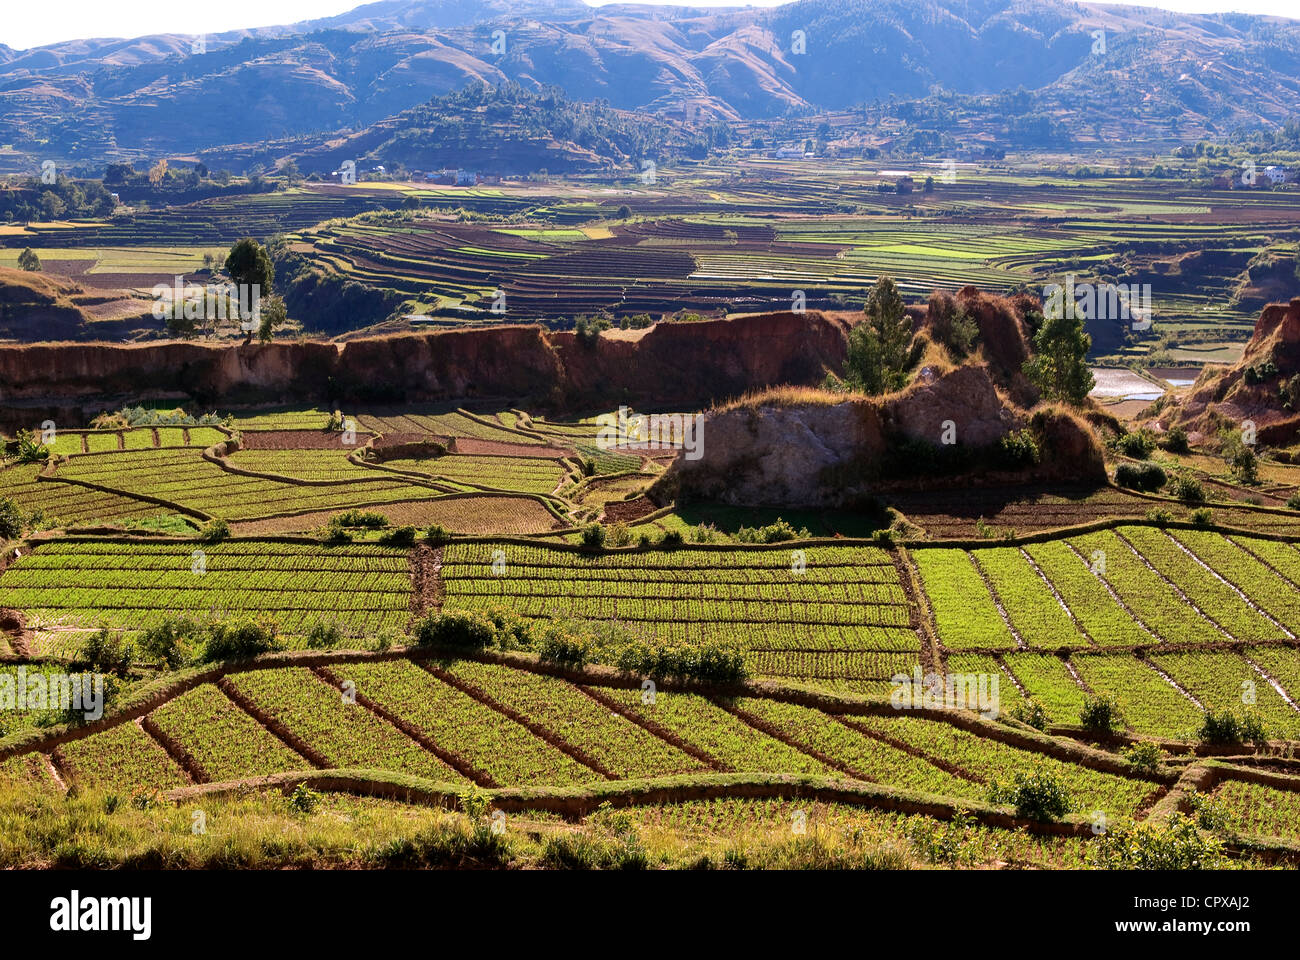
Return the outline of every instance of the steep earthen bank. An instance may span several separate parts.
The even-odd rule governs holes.
[[[1257,441],[1264,445],[1288,446],[1300,439],[1300,417],[1291,381],[1300,371],[1300,297],[1287,302],[1270,304],[1263,309],[1240,361],[1231,367],[1206,367],[1191,391],[1176,402],[1167,404],[1150,423],[1159,431],[1177,425],[1187,430],[1193,441],[1211,440],[1224,426],[1237,431],[1247,420],[1255,425]]]
[[[807,384],[843,367],[847,329],[840,321],[812,312],[801,315],[786,313],[656,326],[637,339],[602,338],[583,343],[572,332],[553,333],[533,325],[406,334],[334,342],[298,341],[228,345],[181,342],[146,344],[54,343],[0,346],[0,428],[11,431],[46,418],[77,423],[103,410],[144,401],[165,401],[207,410],[249,404],[337,404],[466,400],[482,397],[520,398],[551,408],[618,404],[700,407],[753,390],[784,383]]]
[[[906,390],[887,396],[836,399],[834,395],[784,395],[759,396],[707,414],[701,430],[701,457],[695,461],[678,458],[649,494],[659,503],[674,499],[717,501],[741,505],[828,507],[861,504],[881,493],[932,487],[1055,482],[1104,482],[1106,474],[1101,446],[1084,420],[1062,408],[1047,406],[1028,411],[1002,399],[987,364],[969,364],[935,376],[926,371]],[[1032,437],[1040,455],[1037,463],[1007,464],[998,444],[1009,432],[1023,430]]]

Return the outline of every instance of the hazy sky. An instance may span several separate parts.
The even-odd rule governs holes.
[[[114,3],[101,0],[5,0],[6,12],[0,24],[0,43],[20,49],[71,39],[98,37],[131,37],[161,33],[203,34],[244,27],[267,26],[332,16],[360,5],[359,0],[225,0],[210,4],[178,2],[174,0],[129,0]],[[1296,0],[1146,0],[1143,5],[1190,12],[1237,11],[1295,17]],[[717,0],[698,0],[699,5],[734,6],[776,6],[782,0],[752,0],[749,4]],[[614,0],[586,0],[594,6]],[[650,3],[665,3],[671,0],[639,0]]]

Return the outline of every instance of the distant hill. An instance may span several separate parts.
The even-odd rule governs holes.
[[[892,98],[920,99],[940,88],[956,97],[1024,90],[1033,92],[1031,115],[1014,118],[1021,128],[1078,132],[1105,123],[1111,140],[1155,132],[1199,134],[1282,120],[1300,104],[1300,21],[1232,14],[1190,15],[1143,8],[1043,0],[807,0],[771,9],[619,5],[592,9],[575,0],[429,0],[423,3],[386,0],[335,17],[292,25],[213,34],[197,54],[191,37],[173,35],[67,42],[25,51],[0,50],[0,140],[33,157],[52,155],[87,164],[125,155],[189,154],[213,147],[359,130],[472,83],[512,81],[535,91],[554,84],[576,101],[606,100],[615,109],[679,113],[688,102],[708,115],[736,119],[835,109]]]
[[[434,170],[464,167],[485,174],[503,175],[542,170],[558,173],[606,169],[644,158],[659,158],[689,146],[678,125],[657,121],[653,116],[568,100],[557,87],[534,92],[513,83],[492,87],[477,85],[434,99],[338,142],[294,154],[302,173],[330,172],[344,159],[359,160],[363,169],[380,164],[402,164],[409,169]]]

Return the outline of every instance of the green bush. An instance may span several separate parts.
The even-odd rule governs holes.
[[[1195,525],[1203,527],[1211,526],[1213,522],[1213,510],[1204,507],[1191,511],[1190,518]]]
[[[223,519],[217,518],[204,523],[196,537],[200,542],[212,544],[225,540],[230,536],[230,529],[228,523]]]
[[[377,511],[354,509],[350,509],[334,515],[330,519],[330,523],[343,527],[358,528],[382,529],[390,526],[390,519],[385,515]]]
[[[1144,460],[1148,458],[1156,447],[1156,440],[1154,435],[1148,428],[1135,433],[1133,432],[1122,434],[1115,442],[1115,447],[1117,451],[1124,455],[1135,459]]]
[[[208,631],[204,624],[192,618],[181,616],[168,616],[163,621],[142,631],[136,639],[137,648],[144,657],[161,662],[170,669],[177,669],[192,663],[203,647]]]
[[[589,638],[569,633],[561,628],[555,627],[545,631],[536,646],[540,661],[571,669],[580,669],[586,665],[591,657],[593,647]]]
[[[1245,711],[1238,713],[1226,709],[1220,712],[1212,710],[1207,711],[1197,731],[1197,737],[1204,744],[1232,744],[1251,743],[1261,746],[1267,745],[1268,739],[1267,729],[1258,714],[1252,711]]]
[[[422,646],[435,645],[474,649],[482,649],[492,646],[496,638],[496,629],[491,621],[481,614],[462,611],[446,611],[427,614],[416,623],[413,633],[416,643]]]
[[[22,533],[24,525],[23,515],[16,502],[11,498],[0,498],[0,540],[13,539],[20,537]]]
[[[625,673],[642,677],[680,679],[724,686],[738,683],[744,680],[748,674],[742,653],[726,645],[710,643],[691,645],[655,645],[640,641],[625,644],[615,651],[613,657],[614,664]]]
[[[1121,751],[1131,766],[1140,773],[1154,773],[1164,758],[1164,754],[1159,745],[1149,741],[1138,741]]]
[[[483,616],[491,623],[495,631],[495,643],[501,650],[530,649],[533,643],[533,623],[507,608],[498,606],[494,606],[483,612]]]
[[[124,638],[123,633],[114,631],[106,627],[101,627],[82,642],[81,657],[94,670],[101,673],[115,673],[122,674],[129,670],[135,660],[135,648],[131,641]]]
[[[250,657],[280,649],[281,644],[277,637],[275,623],[246,619],[211,624],[202,655],[203,662],[212,662]]]
[[[1151,463],[1136,464],[1122,463],[1115,468],[1115,482],[1120,486],[1146,491],[1152,491],[1157,490],[1167,482],[1167,476],[1164,470],[1158,465]]]
[[[1087,732],[1103,734],[1109,733],[1122,725],[1122,715],[1118,704],[1114,699],[1104,696],[1086,697],[1080,715],[1080,723]]]
[[[684,538],[682,533],[677,530],[670,530],[665,532],[659,541],[659,546],[665,549],[675,549],[684,545]]]
[[[1033,433],[1027,429],[1007,433],[999,439],[997,446],[997,462],[1003,469],[1016,470],[1039,464],[1041,454]]]
[[[1160,447],[1169,452],[1179,454],[1188,454],[1190,450],[1188,435],[1185,429],[1180,426],[1171,426],[1159,440]]]
[[[328,622],[317,622],[312,625],[305,638],[306,647],[312,649],[338,649],[347,645],[348,639],[336,621]]]
[[[1174,476],[1171,482],[1171,491],[1177,499],[1191,503],[1202,503],[1205,499],[1204,487],[1199,479],[1187,472],[1180,472]]]
[[[390,545],[403,546],[413,545],[417,537],[417,529],[412,525],[405,525],[387,531],[380,535],[379,542]]]
[[[810,538],[811,534],[806,528],[796,531],[793,526],[780,517],[773,523],[762,527],[752,528],[741,526],[736,535],[737,540],[743,543],[772,543],[785,542],[799,538],[804,539]]]
[[[48,460],[50,452],[47,446],[39,441],[33,431],[19,430],[17,434],[17,450],[19,462],[24,463],[42,462]]]
[[[1286,500],[1286,505],[1288,509],[1300,511],[1300,492],[1292,495]]]
[[[425,539],[432,545],[437,546],[444,545],[451,542],[453,535],[450,531],[438,524],[433,524],[426,528],[425,533]]]
[[[1202,833],[1191,819],[1177,812],[1164,824],[1147,821],[1136,824],[1121,824],[1100,835],[1090,844],[1087,858],[1088,864],[1098,869],[1121,870],[1185,870],[1220,869],[1228,864],[1222,842],[1218,838]]]
[[[596,550],[603,549],[607,536],[607,532],[603,526],[598,523],[590,523],[581,530],[580,541],[583,547]]]
[[[995,782],[989,790],[988,798],[991,803],[1012,805],[1018,817],[1043,822],[1058,821],[1071,811],[1073,804],[1064,781],[1055,774],[1047,771],[1032,773],[1016,772],[1012,784],[1005,786]]]
[[[1027,699],[1012,710],[1012,718],[1040,731],[1045,731],[1049,723],[1049,719],[1043,707],[1036,701],[1032,699]]]
[[[321,794],[308,788],[300,782],[288,797],[287,802],[292,809],[303,814],[313,814],[323,799]]]

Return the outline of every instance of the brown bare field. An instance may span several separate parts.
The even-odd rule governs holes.
[[[1049,491],[1020,488],[979,488],[894,495],[889,502],[933,538],[970,538],[978,536],[977,524],[981,519],[999,535],[1011,530],[1024,534],[1115,518],[1141,519],[1154,509],[1168,510],[1178,519],[1186,519],[1188,511],[1201,505],[1177,503],[1166,499],[1151,499],[1114,488],[1105,487],[1088,490],[1062,488]],[[1261,532],[1300,535],[1300,514],[1261,511],[1212,502],[1204,505],[1211,509],[1215,523]]]
[[[265,431],[251,430],[241,432],[241,445],[244,450],[309,450],[332,449],[343,450],[347,449],[342,444],[342,434],[336,431],[314,430],[271,430]],[[370,435],[357,431],[357,443],[350,449],[359,449]]]

